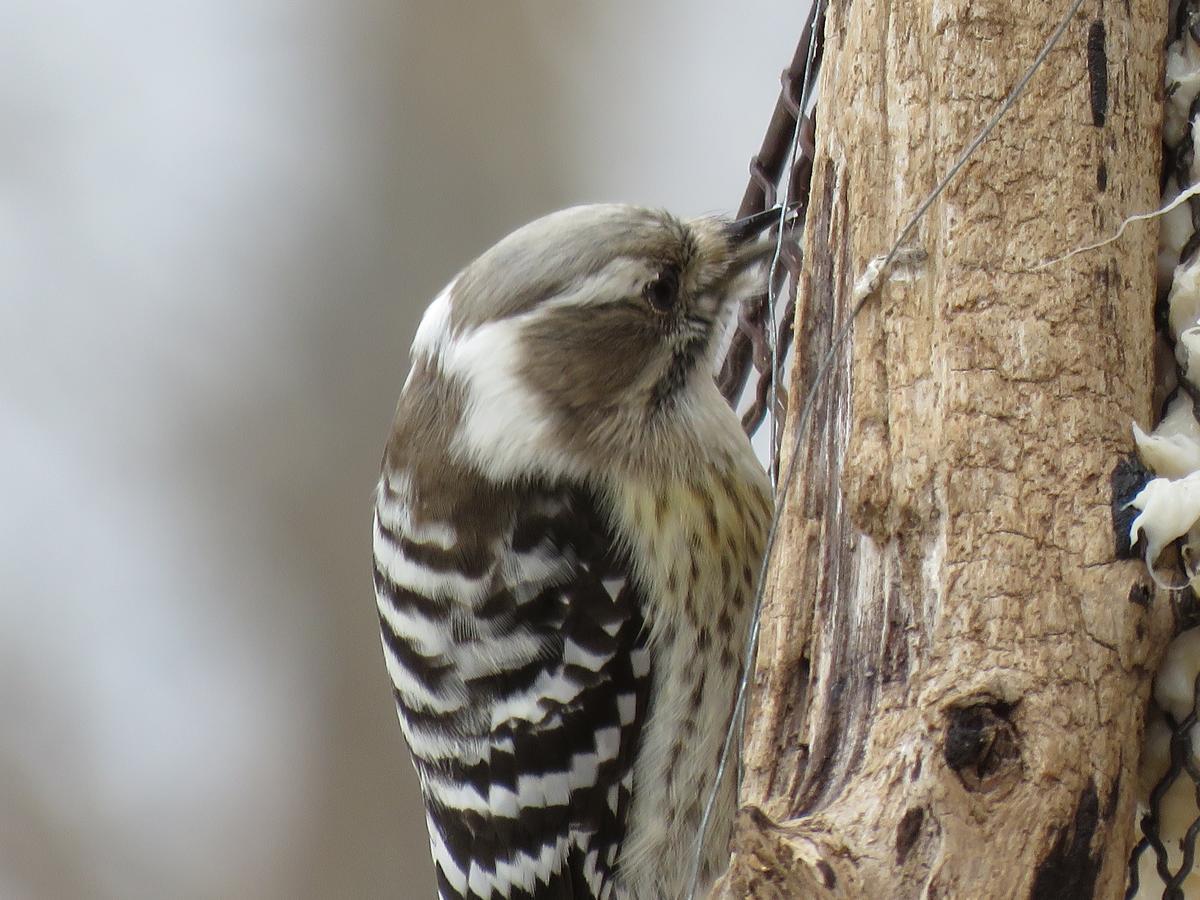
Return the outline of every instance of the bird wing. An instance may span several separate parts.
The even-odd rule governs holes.
[[[385,475],[378,493],[374,526],[374,575],[384,651],[401,722],[421,783],[441,898],[620,898],[614,875],[629,804],[634,752],[648,692],[649,662],[637,593],[593,498],[578,490],[522,487],[517,495],[488,501],[493,528],[457,528],[453,522],[419,519],[411,484]]]

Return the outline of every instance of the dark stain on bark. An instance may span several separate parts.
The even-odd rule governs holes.
[[[994,786],[1020,762],[1019,739],[1011,717],[1014,706],[995,699],[988,699],[968,705],[951,708],[948,713],[944,742],[944,758],[947,765],[957,773],[964,786],[971,791],[984,791]]]
[[[1073,900],[1093,897],[1101,861],[1100,850],[1092,850],[1093,838],[1100,822],[1099,799],[1094,781],[1090,779],[1081,793],[1071,822],[1060,829],[1050,850],[1036,871],[1030,900]]]
[[[904,602],[899,570],[897,569],[887,583],[884,598],[886,613],[886,629],[883,639],[880,673],[883,683],[889,683],[907,680],[910,674],[909,653],[909,638],[913,630],[912,626],[911,605]]]
[[[1152,593],[1149,586],[1140,582],[1131,586],[1128,599],[1132,603],[1145,608],[1149,606]]]
[[[779,825],[764,812],[759,806],[748,804],[740,810],[748,820],[752,823],[754,827],[764,833],[776,832],[779,831]]]
[[[1100,128],[1105,124],[1108,104],[1108,67],[1105,42],[1106,32],[1102,20],[1095,20],[1089,27],[1087,43],[1087,64],[1089,79],[1089,93],[1093,125]]]
[[[898,867],[903,865],[920,834],[925,815],[925,809],[919,806],[908,809],[902,818],[897,828],[896,835],[896,861]]]
[[[1140,492],[1152,476],[1136,457],[1130,455],[1119,460],[1110,475],[1112,521],[1114,532],[1114,550],[1116,558],[1136,558],[1138,554],[1130,540],[1129,529],[1139,511],[1128,504]]]
[[[1106,823],[1110,821],[1114,815],[1119,797],[1119,793],[1121,784],[1121,778],[1120,769],[1123,764],[1123,754],[1118,766],[1118,773],[1114,779],[1108,796],[1101,814],[1102,821]]]
[[[816,868],[821,877],[823,885],[829,889],[833,889],[837,883],[836,875],[833,869],[825,860],[818,860],[816,864]]]

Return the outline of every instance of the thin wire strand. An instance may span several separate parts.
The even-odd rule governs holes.
[[[778,488],[777,462],[779,418],[777,414],[777,394],[779,377],[777,303],[779,290],[776,286],[776,278],[782,255],[785,237],[785,226],[790,207],[792,185],[800,137],[811,92],[813,68],[823,20],[825,0],[817,0],[813,17],[813,26],[810,32],[800,96],[798,100],[788,159],[784,173],[782,199],[776,192],[776,201],[779,207],[779,220],[775,246],[769,269],[767,302],[768,326],[766,335],[770,354],[767,413],[769,425],[768,470],[773,490]]]
[[[875,294],[911,232],[1009,110],[1013,107],[1034,75],[1041,67],[1082,5],[1083,0],[1073,0],[1041,50],[997,110],[960,155],[940,181],[919,205],[880,262],[872,260],[863,276],[856,281],[853,296],[856,300],[847,318],[837,331],[807,391],[795,431],[796,441],[776,494],[781,499],[786,497],[801,455],[799,445],[813,411],[817,393],[843,346],[858,316]],[[761,611],[768,567],[779,531],[782,503],[777,503],[768,532],[759,572],[752,617],[743,662],[743,670],[712,788],[708,796],[697,839],[687,900],[695,900],[704,839],[718,792],[727,767],[736,723],[743,712],[761,625]]]
[[[941,181],[915,211],[885,257],[874,281],[876,288],[915,226],[955,177],[1003,117],[1015,104],[1029,82],[1051,52],[1085,0],[1074,0],[1054,31],[1029,67],[1007,96],[1005,100],[959,157]]]
[[[781,259],[787,227],[787,217],[792,211],[791,192],[802,128],[805,121],[804,112],[808,104],[822,12],[825,0],[818,0],[814,9],[802,81],[788,157],[784,171],[783,197],[776,191],[775,201],[779,210],[775,245],[768,273],[766,305],[768,326],[766,336],[770,357],[769,361],[768,394],[765,410],[768,421],[768,471],[773,493],[778,487],[777,455],[779,451],[779,422],[777,396],[781,369],[778,350],[779,339],[777,303],[782,282],[775,281]],[[745,720],[744,711],[732,723],[731,728],[744,737]],[[739,754],[736,784],[740,785],[744,775]],[[697,842],[697,866],[702,855],[702,842]],[[711,817],[712,804],[706,804],[705,817]],[[693,871],[693,886],[698,879],[698,868]],[[702,821],[700,834],[707,830],[707,821]]]
[[[770,357],[770,371],[768,385],[767,415],[769,432],[768,471],[773,490],[777,488],[777,460],[778,417],[776,413],[776,396],[779,367],[777,329],[777,307],[778,291],[776,287],[776,276],[781,258],[785,234],[785,222],[788,210],[792,176],[803,118],[803,106],[797,114],[785,176],[783,198],[775,197],[780,208],[780,216],[775,246],[768,273],[767,314],[766,336]],[[813,46],[810,40],[810,55]]]
[[[824,24],[825,0],[816,0],[805,62],[804,77],[795,115],[795,121],[788,159],[784,173],[784,193],[782,198],[775,194],[780,213],[776,243],[768,274],[767,313],[767,339],[770,355],[770,369],[767,404],[769,427],[768,473],[775,495],[779,494],[776,470],[778,424],[776,391],[779,369],[777,348],[776,299],[775,277],[782,257],[786,221],[790,208],[791,187],[799,141],[809,96],[816,50]],[[744,698],[748,662],[752,645],[748,645],[736,703],[728,725],[713,786],[706,800],[696,838],[688,884],[687,900],[695,900],[703,859],[704,841],[727,767],[732,736],[744,728]],[[756,592],[751,631],[757,633],[762,593],[760,587]],[[768,537],[768,547],[772,544],[779,516],[774,514]],[[765,572],[765,557],[759,573],[760,585]]]
[[[1060,263],[1080,254],[1101,248],[1116,241],[1122,236],[1129,225],[1137,222],[1151,220],[1169,213],[1186,201],[1200,193],[1200,181],[1189,186],[1170,202],[1153,210],[1132,215],[1123,220],[1116,232],[1102,240],[1073,249],[1067,253],[1034,266],[1030,271],[1040,271]]]

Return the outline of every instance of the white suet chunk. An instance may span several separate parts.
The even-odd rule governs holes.
[[[1189,124],[1188,115],[1192,103],[1200,91],[1200,49],[1192,39],[1190,33],[1185,29],[1181,37],[1169,45],[1166,56],[1165,83],[1168,96],[1164,112],[1163,139],[1170,146],[1175,146],[1183,140]]]
[[[1193,154],[1190,166],[1188,171],[1190,179],[1194,183],[1200,179],[1200,160]],[[1193,144],[1200,136],[1200,117],[1191,123],[1191,133]]]
[[[1183,376],[1191,385],[1200,384],[1200,326],[1193,326],[1182,333],[1176,346],[1176,356],[1183,369]]]
[[[1189,262],[1180,264],[1175,268],[1168,298],[1168,315],[1171,337],[1177,340],[1187,330],[1200,323],[1200,253]]]
[[[1174,271],[1180,261],[1180,255],[1193,230],[1190,208],[1186,203],[1170,209],[1159,217],[1159,247],[1157,261],[1157,283],[1164,286],[1172,283]],[[1162,196],[1163,205],[1169,205],[1181,192],[1180,188],[1172,176],[1168,181]]]
[[[1146,560],[1152,565],[1167,544],[1187,533],[1200,519],[1200,472],[1194,472],[1189,475],[1179,479],[1157,478],[1150,481],[1129,504],[1140,511],[1130,527],[1130,543],[1136,543],[1140,533],[1147,542]]]
[[[1181,721],[1192,711],[1195,679],[1200,672],[1200,627],[1180,633],[1171,643],[1155,680],[1154,693],[1157,704],[1177,721]]]
[[[1132,427],[1140,458],[1157,476],[1170,479],[1178,479],[1200,469],[1200,426],[1195,417],[1190,396],[1180,391],[1169,405],[1167,413],[1151,433],[1147,434],[1135,422]],[[1200,328],[1196,339],[1200,342]]]

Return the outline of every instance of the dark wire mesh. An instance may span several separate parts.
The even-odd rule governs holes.
[[[800,105],[812,92],[805,79],[815,79],[823,47],[823,15],[819,15],[820,3],[814,3],[792,61],[781,75],[782,89],[761,146],[750,162],[750,180],[738,212],[742,217],[785,203],[794,208],[794,226],[788,226],[782,239],[779,263],[770,287],[774,297],[784,299],[783,308],[771,323],[766,293],[741,306],[717,382],[725,398],[741,412],[743,428],[752,436],[766,418],[773,377],[770,328],[774,330],[776,367],[781,370],[792,341],[797,285],[803,257],[797,240],[808,202],[814,151],[814,114],[805,115]],[[774,411],[777,423],[782,422],[785,406],[785,392],[778,370],[775,374]],[[793,149],[797,119],[802,118],[794,154]],[[753,371],[755,378],[752,390],[747,395],[746,388]],[[782,432],[776,428],[776,444]]]
[[[1197,837],[1200,833],[1200,818],[1194,819],[1183,835],[1163,835],[1162,830],[1167,795],[1179,781],[1190,787],[1200,808],[1200,765],[1190,732],[1200,720],[1200,677],[1199,673],[1193,683],[1191,710],[1180,722],[1165,710],[1151,709],[1152,716],[1160,714],[1170,731],[1169,765],[1151,791],[1139,823],[1142,836],[1131,853],[1126,898],[1160,896],[1166,900],[1180,900],[1189,894],[1195,896],[1194,889],[1185,894],[1184,883],[1194,869],[1197,853]],[[1190,184],[1194,150],[1191,126],[1178,146],[1164,145],[1162,181],[1164,189],[1172,179],[1179,188]],[[1200,37],[1200,0],[1168,0],[1171,22],[1168,43],[1191,36],[1192,41]],[[1172,596],[1177,633],[1198,625],[1196,594],[1188,587]],[[1192,259],[1200,245],[1200,203],[1193,197],[1189,202],[1195,231],[1184,246],[1177,264]],[[1160,893],[1156,884],[1142,883],[1142,856],[1152,850],[1155,871],[1163,886]],[[1194,403],[1200,391],[1180,377],[1179,389],[1191,394]],[[1188,119],[1194,123],[1200,116],[1199,102],[1192,104]],[[1171,341],[1163,316],[1158,316],[1164,337]],[[1177,868],[1172,868],[1172,854],[1178,861]]]
[[[1139,824],[1142,836],[1131,851],[1126,899],[1160,897],[1164,900],[1181,900],[1198,896],[1195,887],[1185,892],[1184,884],[1195,869],[1197,853],[1197,838],[1200,834],[1200,817],[1193,820],[1182,835],[1162,834],[1162,826],[1168,795],[1178,781],[1190,786],[1197,805],[1200,809],[1200,760],[1193,743],[1193,729],[1200,721],[1200,672],[1192,684],[1192,703],[1187,715],[1178,721],[1167,710],[1159,709],[1152,699],[1151,716],[1160,716],[1170,730],[1169,764],[1151,790]],[[1200,626],[1200,602],[1191,588],[1187,587],[1171,596],[1177,633]],[[1162,884],[1161,892],[1155,884],[1142,884],[1141,860],[1146,851],[1152,851],[1154,870]],[[1178,865],[1172,869],[1172,849],[1178,852]]]
[[[1144,837],[1137,843],[1131,856],[1129,882],[1125,898],[1133,898],[1139,894],[1140,886],[1139,860],[1146,849],[1153,849],[1155,856],[1155,868],[1164,885],[1161,895],[1164,900],[1182,900],[1185,896],[1182,885],[1192,871],[1195,861],[1197,836],[1200,832],[1200,818],[1195,819],[1179,841],[1182,858],[1178,870],[1171,872],[1168,851],[1159,830],[1160,812],[1167,793],[1175,782],[1185,774],[1192,782],[1200,805],[1200,769],[1191,746],[1190,732],[1200,719],[1200,673],[1193,684],[1193,705],[1189,714],[1179,723],[1172,723],[1169,768],[1151,792],[1148,811],[1140,821]]]

